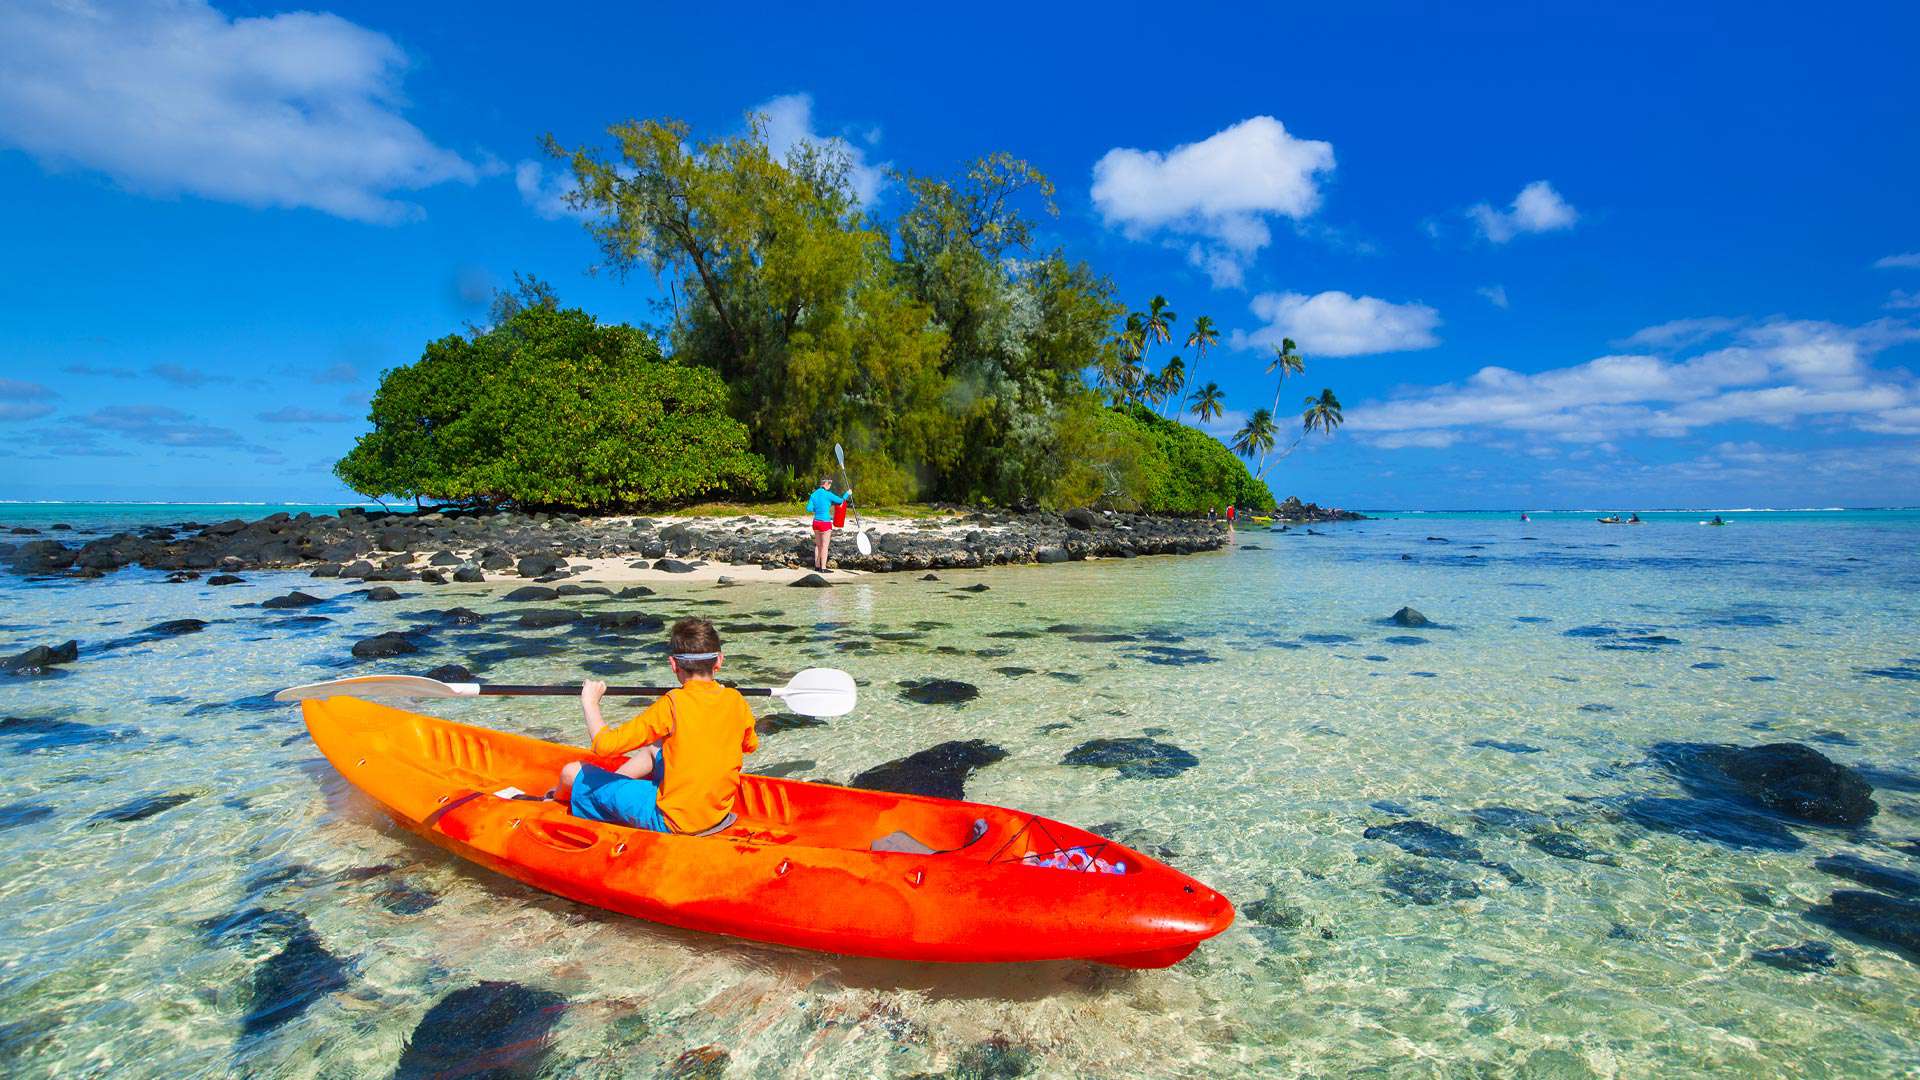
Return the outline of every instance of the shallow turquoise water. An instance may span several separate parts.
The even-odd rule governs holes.
[[[4,715],[93,726],[0,735],[10,783],[0,807],[0,1055],[8,1075],[387,1074],[436,1004],[480,982],[517,983],[540,1003],[551,1046],[532,1068],[556,1075],[646,1075],[700,1047],[739,1075],[1078,1074],[1117,1075],[1892,1075],[1920,1059],[1920,965],[1807,920],[1806,910],[1849,883],[1814,870],[1816,856],[1847,852],[1914,871],[1920,861],[1896,847],[1920,836],[1920,680],[1903,676],[1920,658],[1920,522],[1910,513],[1745,517],[1723,530],[1662,519],[1640,529],[1597,527],[1587,515],[1422,515],[1283,534],[1243,529],[1234,550],[1210,556],[887,577],[824,591],[758,586],[681,588],[643,606],[760,625],[728,639],[737,675],[765,678],[823,661],[855,672],[865,697],[854,717],[768,735],[754,764],[834,780],[948,739],[985,738],[1008,753],[970,778],[968,796],[1111,829],[1220,889],[1241,906],[1237,924],[1173,970],[1132,973],[1072,963],[1010,969],[919,966],[828,957],[666,930],[562,902],[462,865],[394,830],[315,755],[291,711],[253,699],[282,685],[367,669],[418,670],[457,660],[496,680],[577,679],[588,665],[652,656],[561,630],[439,631],[411,663],[354,663],[349,644],[431,608],[506,609],[481,587],[403,585],[404,601],[368,604],[345,583],[254,573],[244,586],[167,585],[138,570],[97,582],[0,582],[6,651],[78,637],[83,659],[59,677],[0,682]],[[1776,825],[1743,847],[1704,837],[1699,805],[1674,801],[1683,831],[1650,827],[1644,799],[1686,799],[1648,752],[1660,742],[1806,742],[1874,777],[1879,816],[1856,832]],[[1159,780],[1060,764],[1077,744],[1156,730],[1199,764]],[[437,704],[442,714],[556,738],[579,723],[567,701]],[[1480,849],[1469,861],[1420,858],[1363,831],[1411,818],[1451,831]],[[1753,951],[1813,940],[1833,946],[1833,969],[1793,974],[1751,960]],[[912,704],[895,683],[933,675],[975,683],[982,696],[960,707]],[[296,586],[331,599],[306,626],[249,605]],[[212,622],[202,633],[106,648],[151,624],[190,616]],[[156,794],[190,797],[135,821],[93,819]],[[1407,631],[1378,621],[1406,603],[1444,626]],[[271,932],[220,931],[217,920],[258,908]]]

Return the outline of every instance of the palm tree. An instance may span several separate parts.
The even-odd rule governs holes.
[[[1196,376],[1199,365],[1204,358],[1208,349],[1217,344],[1219,336],[1218,331],[1210,317],[1203,315],[1195,318],[1192,329],[1185,341],[1185,346],[1195,351],[1196,358],[1194,369],[1189,376]]]
[[[1178,400],[1178,396],[1184,389],[1187,383],[1187,372],[1182,358],[1176,355],[1165,364],[1156,379],[1158,391],[1163,400]]]
[[[1304,360],[1295,350],[1295,343],[1289,338],[1283,338],[1282,345],[1274,350],[1274,357],[1266,369],[1267,374],[1277,374],[1275,395],[1272,412],[1277,413],[1280,395],[1285,378],[1290,374],[1298,374],[1304,371]]]
[[[1150,302],[1148,311],[1142,314],[1146,344],[1167,343],[1170,339],[1171,324],[1178,319],[1177,314],[1168,309],[1168,304],[1163,296],[1156,295]],[[1144,358],[1144,344],[1141,352]]]
[[[1309,396],[1303,400],[1306,408],[1302,415],[1303,437],[1318,429],[1330,437],[1343,422],[1341,403],[1330,389],[1324,389],[1317,397]]]
[[[1223,414],[1223,393],[1216,383],[1210,381],[1194,393],[1189,400],[1189,406],[1202,424]]]
[[[1235,436],[1231,448],[1245,458],[1260,455],[1261,467],[1254,473],[1257,478],[1264,472],[1266,456],[1274,446],[1276,431],[1271,412],[1265,409],[1255,411]]]

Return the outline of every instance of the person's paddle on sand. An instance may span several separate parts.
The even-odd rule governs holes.
[[[851,486],[844,495],[835,495],[831,489],[831,477],[824,477],[809,498],[808,509],[811,515],[815,549],[814,558],[814,570],[824,573],[828,571],[828,555],[831,536],[834,526],[834,507],[847,501],[853,494]]]

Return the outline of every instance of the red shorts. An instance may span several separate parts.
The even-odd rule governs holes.
[[[812,530],[817,533],[831,532],[834,526],[830,521],[822,521],[816,520],[812,522]]]

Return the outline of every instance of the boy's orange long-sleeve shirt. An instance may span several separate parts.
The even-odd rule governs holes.
[[[606,727],[593,739],[592,752],[601,755],[618,755],[657,741],[661,743],[664,774],[657,805],[668,824],[677,832],[697,832],[714,826],[733,810],[744,756],[758,747],[752,712],[739,692],[709,679],[691,679],[623,725]]]

